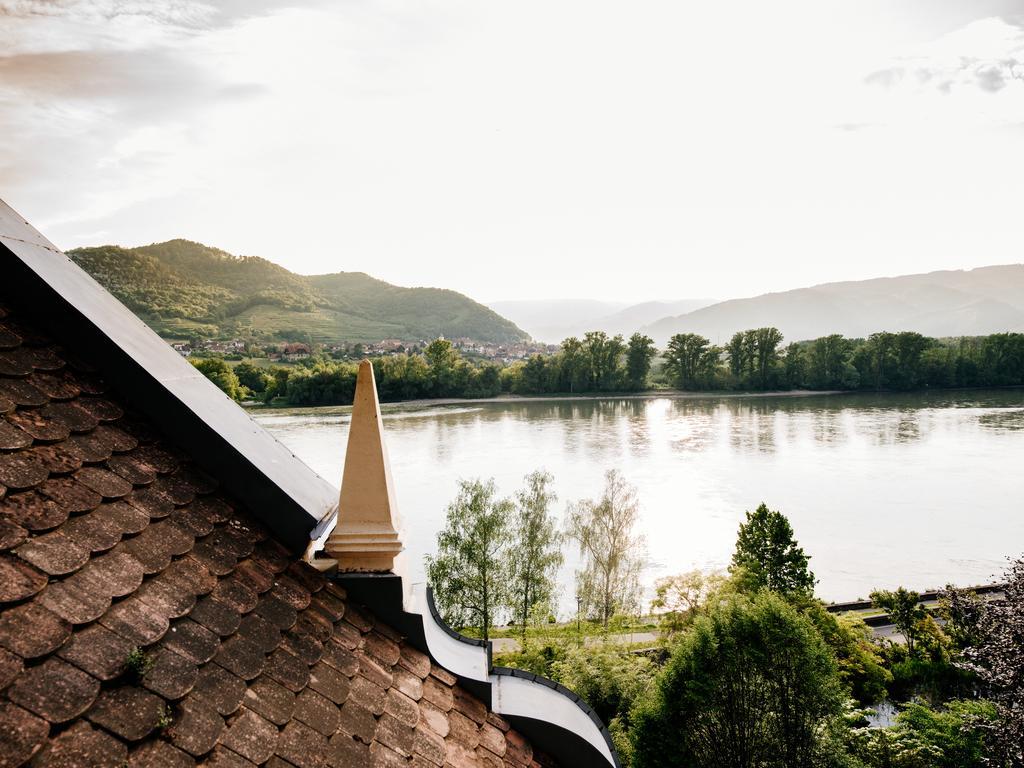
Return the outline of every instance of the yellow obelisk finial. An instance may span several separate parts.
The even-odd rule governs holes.
[[[383,437],[383,426],[372,365],[364,359],[359,366],[341,488],[336,526],[326,542],[325,551],[329,557],[338,560],[338,572],[387,572],[393,569],[395,557],[403,548],[398,535],[398,517],[389,463]]]

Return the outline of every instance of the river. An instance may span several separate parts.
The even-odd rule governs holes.
[[[560,517],[568,501],[600,495],[604,470],[617,467],[638,490],[649,563],[643,580],[648,587],[657,577],[694,568],[723,568],[728,562],[743,513],[763,501],[787,514],[819,580],[817,594],[828,601],[865,597],[874,587],[928,587],[989,582],[1003,571],[1006,557],[1024,552],[1024,389],[913,394],[857,394],[763,397],[679,397],[537,400],[384,407],[385,428],[411,573],[419,579],[460,478],[493,477],[502,493],[512,495],[527,473],[542,467],[554,475]],[[254,409],[252,416],[322,476],[340,483],[350,408]],[[562,603],[568,605],[577,555],[567,546]]]

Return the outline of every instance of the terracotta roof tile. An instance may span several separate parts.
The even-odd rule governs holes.
[[[242,680],[216,664],[206,664],[200,669],[195,685],[188,698],[203,702],[220,714],[226,716],[231,714],[237,710],[246,694],[246,685]]]
[[[125,497],[125,501],[133,507],[145,513],[153,519],[159,519],[167,516],[175,510],[174,504],[152,489],[148,488],[137,489]]]
[[[188,590],[182,589],[181,584],[168,577],[166,571],[154,577],[146,580],[135,593],[138,597],[161,611],[164,615],[174,619],[179,618],[187,614],[195,604],[197,598]]]
[[[10,451],[30,446],[32,443],[32,439],[27,433],[0,417],[0,450]]]
[[[234,634],[240,625],[240,614],[232,608],[216,600],[212,597],[207,596],[197,602],[190,615],[191,618],[208,629],[224,637]]]
[[[479,725],[484,723],[487,715],[487,709],[481,701],[470,694],[463,688],[457,686],[453,689],[454,699],[454,709],[460,713],[468,717]]]
[[[484,724],[480,729],[480,745],[498,757],[502,757],[506,751],[506,742],[504,732],[494,726],[489,724]]]
[[[0,483],[13,490],[29,489],[48,479],[49,473],[41,459],[30,451],[20,451],[13,453],[0,454]]]
[[[248,613],[256,607],[258,599],[257,593],[239,580],[232,577],[221,580],[210,594],[213,598],[226,605],[241,614]]]
[[[278,738],[278,730],[274,725],[256,713],[243,707],[228,723],[228,728],[220,742],[238,754],[256,764],[263,764],[274,754]]]
[[[286,575],[282,574],[278,578],[271,592],[271,594],[282,599],[297,610],[303,610],[309,605],[311,598],[310,593]]]
[[[195,497],[195,493],[187,483],[174,476],[162,476],[157,478],[150,487],[173,503],[177,506],[181,506],[192,502]]]
[[[133,485],[139,485],[143,486],[151,484],[157,477],[157,471],[136,454],[125,454],[110,457],[106,462],[107,467],[112,471]]]
[[[169,628],[169,621],[167,617],[151,606],[138,598],[131,596],[114,605],[99,619],[100,623],[136,645],[143,646],[151,644],[162,638]]]
[[[190,554],[217,576],[224,576],[231,573],[236,565],[238,558],[231,552],[219,546],[218,540],[214,538],[215,533],[198,541]]]
[[[114,546],[121,540],[123,533],[120,527],[107,515],[101,514],[102,506],[99,510],[72,518],[62,529],[62,533],[70,537],[79,545],[86,548],[94,554],[106,551]]]
[[[295,720],[291,720],[280,733],[275,753],[299,768],[322,768],[326,766],[327,741],[324,736],[309,726]]]
[[[323,644],[313,636],[308,633],[308,625],[304,626],[299,621],[294,628],[286,632],[280,646],[294,655],[307,665],[312,665],[318,662],[323,654]]]
[[[260,647],[250,640],[239,635],[235,635],[220,645],[219,649],[214,659],[216,663],[244,680],[251,680],[261,673],[266,665],[266,658]]]
[[[118,635],[98,624],[94,624],[74,634],[70,640],[62,646],[58,652],[59,656],[101,681],[110,681],[124,672],[126,659],[134,647]]]
[[[85,624],[96,620],[108,610],[111,604],[111,599],[103,589],[97,589],[85,573],[84,569],[63,580],[51,583],[38,599],[39,603],[63,619],[75,625]]]
[[[289,689],[295,692],[301,691],[309,681],[309,671],[308,666],[286,650],[278,649],[267,658],[266,674]]]
[[[430,764],[437,766],[443,765],[446,755],[446,748],[444,739],[428,727],[417,726],[414,732],[413,747],[413,754],[421,756]]]
[[[354,676],[358,671],[359,667],[359,663],[358,659],[354,653],[333,640],[323,645],[323,652],[322,661],[331,666],[348,677]],[[422,689],[420,685],[420,694]]]
[[[318,731],[325,736],[330,736],[337,730],[340,720],[338,704],[311,689],[307,688],[298,695],[293,717]]]
[[[19,601],[36,594],[47,585],[47,576],[20,559],[4,553],[0,558],[0,603]]]
[[[386,690],[363,677],[358,675],[352,679],[350,686],[350,697],[378,716],[384,712],[386,696]]]
[[[0,648],[0,692],[20,674],[24,667],[23,659],[8,651]]]
[[[309,687],[328,698],[337,705],[342,705],[349,696],[350,684],[349,678],[323,662],[319,662],[310,668]]]
[[[274,574],[263,567],[251,557],[237,564],[233,577],[258,594],[262,594],[271,589],[274,583]]]
[[[427,727],[442,738],[446,738],[450,730],[447,714],[434,704],[424,698],[418,702],[420,713],[420,719],[417,727]]]
[[[39,487],[39,492],[54,502],[69,514],[88,512],[99,506],[102,501],[102,496],[94,491],[74,477],[68,478],[51,478]]]
[[[41,409],[19,409],[5,416],[7,422],[21,430],[34,440],[49,442],[63,441],[70,436],[71,430],[61,422],[49,417],[51,416],[45,411],[48,407]]]
[[[13,702],[54,723],[65,722],[82,714],[92,705],[99,693],[99,682],[81,670],[58,659],[51,657],[40,665],[26,669],[8,689],[7,696]]]
[[[437,706],[442,711],[447,712],[451,710],[454,703],[454,698],[451,688],[432,676],[424,680],[423,693],[423,698]]]
[[[15,377],[26,377],[34,371],[34,367],[32,363],[32,359],[27,348],[20,347],[13,349],[8,349],[0,351],[0,375]]]
[[[18,524],[8,519],[0,518],[0,551],[12,549],[20,544],[26,539],[28,534],[27,530]]]
[[[33,381],[21,379],[8,379],[0,377],[0,394],[18,406],[27,407],[37,407],[49,403],[49,395],[36,386],[41,377],[34,377]]]
[[[16,522],[30,531],[42,531],[51,529],[63,523],[69,514],[55,503],[45,500],[33,491],[21,493],[8,493],[4,499],[0,500],[0,514]]]
[[[357,740],[345,732],[338,732],[331,738],[326,757],[328,764],[334,768],[351,768],[355,766],[365,766],[369,760],[369,749],[368,745]]]
[[[194,511],[203,516],[210,522],[214,524],[219,524],[227,521],[231,518],[233,511],[229,505],[222,499],[211,497],[198,498],[189,505]]]
[[[108,470],[90,466],[84,467],[74,474],[75,478],[84,485],[104,498],[109,499],[120,499],[132,491],[132,484],[122,478],[118,475]]]
[[[81,395],[81,389],[70,376],[60,376],[42,373],[36,373],[30,378],[31,383],[41,392],[45,394],[43,402],[32,403],[38,405],[44,404],[47,399],[59,401],[72,399]]]
[[[191,756],[172,746],[168,742],[161,740],[152,740],[139,745],[131,754],[128,762],[129,768],[191,768],[196,764]]]
[[[341,708],[340,731],[367,744],[371,743],[376,729],[376,718],[370,710],[363,706],[353,697],[348,700]]]
[[[182,589],[186,589],[194,595],[205,595],[212,591],[217,583],[217,578],[204,566],[192,557],[186,556],[175,560],[163,573],[180,585]]]
[[[295,624],[297,617],[297,611],[288,603],[273,595],[264,595],[260,598],[255,612],[281,630],[286,630]]]
[[[49,654],[61,647],[71,635],[71,628],[68,623],[34,601],[4,611],[0,617],[0,645],[26,659],[36,658]]]
[[[268,677],[262,676],[251,684],[245,692],[244,701],[246,706],[281,727],[293,717],[296,697],[294,693]]]
[[[172,453],[157,445],[146,445],[138,449],[134,454],[138,459],[144,462],[160,474],[168,474],[177,469],[180,463],[177,457]]]
[[[204,755],[214,748],[225,727],[223,718],[211,707],[190,697],[184,704],[176,709],[174,721],[165,732],[174,746],[194,756]]]
[[[257,614],[251,613],[242,620],[238,629],[239,634],[250,639],[265,653],[269,653],[278,647],[281,642],[281,632],[272,624]]]
[[[375,740],[370,746],[369,750],[371,760],[370,764],[372,768],[404,768],[409,765],[405,754],[397,752],[379,740]]]
[[[0,765],[11,766],[18,766],[23,764],[45,744],[49,731],[49,723],[18,706],[0,700]]]
[[[124,414],[124,410],[117,404],[105,398],[99,397],[83,397],[77,401],[78,407],[87,412],[97,420],[102,422],[115,421],[121,418]]]
[[[148,689],[170,701],[174,701],[183,697],[192,690],[198,677],[198,667],[194,662],[166,647],[157,652],[152,666],[145,674],[141,683]]]
[[[92,559],[81,571],[72,578],[79,578],[89,584],[96,592],[112,597],[122,597],[135,591],[143,581],[144,574],[142,566],[137,560],[122,549],[116,548],[112,551]]]
[[[60,530],[49,533],[30,538],[16,550],[16,554],[50,576],[60,576],[69,574],[79,569],[89,561],[90,549],[83,546]]]
[[[66,443],[57,443],[59,444],[38,445],[32,448],[32,453],[37,456],[49,473],[58,475],[69,474],[79,469],[82,465],[81,459],[69,450]]]
[[[373,627],[373,621],[366,613],[353,606],[349,606],[345,616],[345,621],[353,626],[362,633],[370,631]]]
[[[67,429],[69,433],[80,433],[89,432],[98,425],[99,421],[94,415],[80,406],[80,400],[71,402],[56,402],[43,407],[42,415],[52,423]]]
[[[190,618],[178,619],[164,636],[163,646],[174,651],[198,664],[203,664],[214,658],[222,647],[218,636]]]
[[[165,704],[162,698],[140,688],[132,686],[120,686],[102,692],[86,716],[92,722],[129,741],[137,741],[145,737],[158,727],[161,720],[165,715]]]
[[[110,766],[123,765],[127,758],[127,749],[124,744],[103,731],[94,728],[80,720],[50,741],[37,757],[35,762],[48,768],[81,768],[85,766]]]

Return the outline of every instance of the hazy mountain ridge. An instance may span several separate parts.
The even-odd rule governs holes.
[[[491,302],[487,306],[514,322],[540,341],[556,343],[570,336],[580,336],[587,331],[601,330],[611,334],[630,335],[641,327],[666,316],[688,312],[715,303],[713,299],[686,299],[675,301],[651,301],[634,304],[581,299],[561,300],[532,300]]]
[[[789,341],[809,339],[832,333],[860,338],[881,330],[901,331],[908,330],[935,337],[975,335],[1024,330],[1024,264],[982,267],[970,270],[950,270],[894,277],[832,283],[722,302],[673,317],[667,317],[645,326],[642,330],[662,345],[674,334],[685,332],[699,333],[716,343],[723,343],[736,331],[765,326],[778,327]]]
[[[225,338],[248,337],[325,342],[367,342],[390,338],[410,340],[466,337],[485,342],[505,343],[527,339],[526,333],[490,309],[455,291],[433,288],[408,288],[395,286],[362,273],[348,272],[311,276],[299,275],[261,257],[238,257],[224,251],[187,240],[176,240],[131,249],[111,245],[71,250],[67,254],[159,333],[171,339],[196,334]]]

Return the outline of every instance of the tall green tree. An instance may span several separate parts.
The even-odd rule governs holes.
[[[426,559],[428,580],[433,590],[435,601],[445,621],[453,627],[474,627],[486,641],[497,614],[508,601],[508,564],[507,549],[510,537],[510,522],[514,507],[512,500],[496,498],[494,479],[485,482],[478,480],[461,480],[457,497],[448,507],[445,528],[438,533],[438,555]]]
[[[783,339],[782,333],[775,327],[764,327],[754,330],[753,366],[757,385],[762,390],[769,388],[772,374],[779,361],[779,346]]]
[[[887,611],[894,625],[903,635],[906,641],[907,649],[910,654],[914,655],[919,634],[918,629],[918,623],[927,616],[925,610],[921,603],[921,598],[918,592],[900,587],[896,591],[876,590],[869,595],[874,605]]]
[[[509,550],[510,580],[510,599],[514,620],[521,628],[521,634],[525,643],[527,627],[535,606],[549,601],[555,593],[557,572],[563,561],[563,555],[560,547],[561,537],[556,520],[549,510],[557,497],[551,489],[553,478],[548,472],[536,471],[525,477],[525,488],[516,494],[516,510],[513,516],[513,542]]]
[[[771,593],[761,592],[750,598],[739,595],[713,604],[676,646],[664,670],[632,713],[633,768],[811,768],[818,765],[826,741],[839,716],[843,697],[833,656],[809,620],[785,600]]]
[[[697,334],[687,333],[671,336],[665,354],[665,368],[674,385],[681,389],[695,390],[709,388],[714,380],[714,375],[720,361],[720,348],[711,345],[709,340]]]
[[[816,579],[809,569],[809,557],[795,540],[792,527],[785,515],[780,512],[771,510],[762,502],[754,512],[747,512],[745,522],[740,525],[735,549],[731,562],[730,571],[746,589],[755,590],[763,588],[783,594],[812,595]]]
[[[638,391],[646,388],[647,380],[651,367],[651,363],[657,352],[652,338],[640,333],[634,333],[628,340],[626,356],[626,377],[629,388]]]
[[[583,560],[583,568],[577,572],[577,593],[584,610],[600,619],[606,630],[611,617],[616,613],[637,608],[640,594],[639,577],[644,557],[644,540],[635,530],[639,515],[639,506],[635,488],[625,481],[615,469],[605,473],[605,489],[599,501],[584,499],[570,505],[568,533],[578,543]]]
[[[234,401],[241,399],[242,391],[238,377],[231,368],[222,358],[207,358],[203,359],[192,359],[190,363]]]

